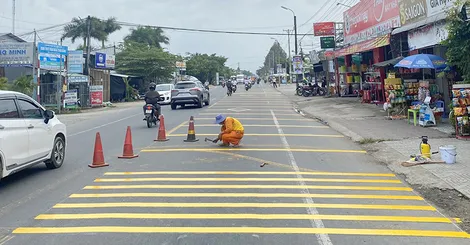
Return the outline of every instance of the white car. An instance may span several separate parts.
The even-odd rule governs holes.
[[[29,96],[16,92],[0,90],[0,179],[25,169],[39,163],[44,162],[49,169],[55,169],[61,167],[64,162],[66,150],[66,126],[58,120],[53,111],[47,110]]]
[[[162,101],[158,103],[160,104],[170,104],[171,102],[171,91],[175,88],[174,84],[158,84],[156,87],[156,91],[160,92],[158,93],[165,99]]]

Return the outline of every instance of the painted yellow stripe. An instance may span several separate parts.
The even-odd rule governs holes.
[[[295,119],[281,118],[277,118],[278,121],[313,121],[312,119],[301,118]],[[237,117],[237,119],[241,121],[246,120],[256,120],[261,121],[266,120],[271,121],[273,120],[271,116],[271,118],[241,118]],[[200,120],[210,120],[214,121],[216,119],[212,118],[195,118],[195,121]]]
[[[188,233],[203,234],[324,234],[347,235],[391,236],[431,237],[464,238],[470,238],[470,235],[465,232],[459,231],[420,230],[367,229],[354,229],[332,228],[285,228],[239,227],[140,227],[118,226],[88,226],[86,227],[20,227],[11,232],[14,234],[54,234],[77,233],[163,233],[172,234],[170,233],[184,234]]]
[[[364,154],[368,152],[362,150],[350,150],[328,149],[304,149],[294,148],[290,149],[280,148],[199,148],[201,149],[195,148],[182,148],[162,149],[154,148],[156,149],[148,148],[149,149],[144,149],[140,152],[204,152],[227,151],[238,151],[236,152],[245,151],[270,152],[288,152],[286,151],[295,152],[308,152],[331,153],[362,153]]]
[[[61,203],[57,204],[52,208],[65,208],[63,209],[72,208],[166,208],[164,207],[173,208],[307,208],[311,207],[314,208],[337,209],[362,209],[385,210],[408,210],[431,211],[436,211],[436,209],[429,205],[373,205],[365,204],[353,204],[315,203],[311,204],[305,203],[231,203],[226,202],[222,203],[212,203],[214,202],[206,203],[176,203],[166,202],[162,203],[146,202],[109,202],[107,203]]]
[[[304,175],[315,175],[338,176],[357,176],[380,177],[395,177],[395,174],[389,173],[366,173],[342,172],[282,172],[268,171],[264,172],[260,171],[152,171],[150,172],[107,172],[103,175],[295,175],[299,174]]]
[[[243,112],[239,113],[231,112],[228,114],[233,115],[266,115],[264,116],[273,115],[270,113],[249,113]],[[277,113],[274,115],[279,116],[295,116],[302,117],[299,114],[295,113],[281,114],[277,114]],[[199,115],[217,115],[221,113],[219,113],[199,113]]]
[[[327,126],[318,126],[300,125],[278,125],[282,128],[318,128],[325,129],[330,128]],[[244,127],[277,127],[277,125],[273,125],[253,124],[243,124]],[[220,125],[214,124],[198,124],[200,125],[195,125],[196,129],[198,127],[219,127],[220,129]],[[187,126],[189,125],[184,125]]]
[[[288,185],[108,185],[104,186],[87,186],[82,189],[89,190],[105,190],[112,189],[110,190],[119,189],[306,189],[335,190],[359,190],[382,191],[412,191],[412,188],[405,187],[373,186],[310,186]]]
[[[252,134],[246,133],[248,134],[244,134],[244,136],[250,136],[269,137],[278,137],[282,136],[289,137],[314,137],[333,138],[344,138],[344,136],[342,135],[327,135],[307,134]],[[185,137],[188,135],[184,134],[170,134],[172,135],[168,135],[168,137]],[[217,136],[220,134],[198,134],[196,135],[203,136]],[[193,133],[194,135],[194,130]]]
[[[70,198],[95,198],[138,197],[246,197],[269,198],[303,198],[307,197],[316,198],[328,198],[351,199],[376,199],[399,200],[424,200],[420,196],[408,195],[373,195],[339,194],[317,194],[307,193],[309,194],[301,193],[100,193],[96,194],[90,193],[85,194],[74,194],[70,195]]]
[[[240,219],[263,220],[309,220],[313,219],[330,220],[355,221],[387,221],[410,222],[446,223],[461,223],[461,219],[454,219],[454,220],[444,217],[426,217],[404,216],[381,216],[359,215],[321,215],[299,214],[252,214],[248,213],[232,214],[194,213],[111,213],[99,213],[85,214],[43,214],[39,215],[34,219],[39,220],[70,220],[93,219]]]
[[[192,178],[184,177],[180,178],[172,177],[162,177],[160,178],[99,178],[94,181],[97,182],[135,182],[158,181],[162,181],[193,182],[205,181],[224,182],[247,182],[251,181],[256,182],[296,182],[300,180],[297,178],[213,178],[209,177],[205,178]],[[341,179],[319,178],[302,178],[301,180],[305,182],[324,182],[347,183],[401,183],[401,181],[397,179]]]
[[[194,135],[195,133],[195,131],[193,130],[188,130],[188,134],[190,134]],[[185,136],[186,136],[188,135],[182,134],[180,135]]]

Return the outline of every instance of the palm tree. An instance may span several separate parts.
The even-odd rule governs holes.
[[[87,39],[86,41],[87,33],[87,20],[79,18],[73,18],[71,22],[64,27],[64,32],[61,39],[71,38],[72,43],[75,43],[76,39],[83,39],[83,47],[87,47]],[[109,35],[106,31],[106,27],[105,22],[96,17],[91,17],[90,37],[97,40],[104,42]]]
[[[122,28],[121,25],[118,24],[116,19],[115,17],[111,17],[104,21],[103,20],[104,30],[105,34],[106,32],[106,36],[101,40],[103,50],[105,47],[105,41],[107,41],[110,34],[111,34],[121,29]]]
[[[132,29],[130,34],[123,39],[126,41],[131,41],[135,42],[148,44],[150,46],[154,46],[160,48],[161,48],[161,44],[169,44],[169,39],[168,37],[164,35],[164,31],[160,28],[144,27],[139,27],[136,29]]]

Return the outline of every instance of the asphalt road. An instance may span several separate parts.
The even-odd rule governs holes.
[[[419,196],[400,179],[383,166],[376,163],[358,146],[335,131],[313,120],[304,118],[296,113],[287,99],[273,88],[264,85],[245,92],[242,87],[231,97],[226,97],[222,88],[211,89],[212,104],[202,109],[189,108],[172,111],[166,106],[163,110],[169,142],[154,142],[158,129],[148,129],[142,119],[141,106],[99,116],[68,127],[69,138],[66,163],[61,169],[50,171],[39,165],[0,182],[0,244],[16,245],[33,244],[186,244],[190,245],[243,244],[297,245],[304,244],[432,244],[468,244],[469,235],[457,227],[458,217],[447,218]],[[220,129],[211,123],[219,112],[238,118],[245,125],[245,135],[240,148],[226,148],[204,141],[205,137],[214,138]],[[87,168],[92,158],[95,132],[100,132],[108,167],[96,169]],[[126,126],[132,127],[134,149],[140,157],[128,160],[117,159],[122,152]],[[183,143],[188,131],[187,124],[190,116],[195,116],[197,143]]]

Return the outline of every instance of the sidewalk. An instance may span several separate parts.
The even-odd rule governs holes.
[[[404,175],[407,182],[414,185],[420,185],[427,188],[454,189],[470,198],[470,141],[463,141],[453,138],[448,130],[441,130],[448,133],[442,132],[433,127],[425,128],[409,124],[404,120],[385,120],[387,114],[380,105],[362,104],[359,98],[344,98],[302,97],[294,95],[296,85],[282,85],[277,89],[287,96],[297,104],[299,110],[307,115],[322,121],[341,133],[362,145],[376,159],[385,164],[394,172]],[[438,151],[440,145],[453,145],[457,147],[457,163],[453,165],[441,164],[433,164],[410,167],[404,167],[399,164],[409,159],[410,154],[419,154],[419,144],[423,135],[428,136],[433,151]],[[432,159],[440,159],[440,154],[435,154]]]

